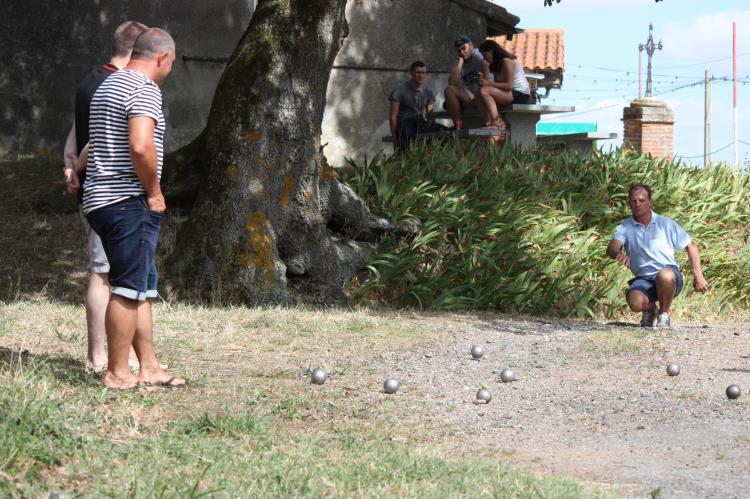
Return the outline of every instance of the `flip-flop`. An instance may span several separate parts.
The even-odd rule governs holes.
[[[167,380],[163,382],[159,383],[155,383],[154,385],[170,389],[181,389],[186,387],[188,383],[176,384],[176,385],[172,383],[175,379],[177,379],[174,375]]]

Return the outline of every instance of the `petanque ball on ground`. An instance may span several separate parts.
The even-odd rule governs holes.
[[[312,371],[311,376],[311,383],[321,385],[326,381],[327,377],[326,371],[320,368],[317,368]]]
[[[490,392],[486,389],[482,388],[476,394],[476,398],[478,401],[482,401],[486,403],[490,402],[492,397]]]
[[[736,399],[740,397],[741,393],[740,387],[736,385],[732,384],[733,385],[729,385],[726,389],[726,396],[730,399]]]
[[[505,368],[500,374],[500,380],[505,383],[515,381],[515,373],[509,368]]]
[[[400,383],[397,379],[393,378],[390,378],[384,381],[384,390],[386,393],[393,394],[397,392],[400,387]]]
[[[473,345],[471,348],[470,352],[473,358],[475,359],[479,359],[483,357],[484,353],[484,348],[480,345]]]
[[[667,374],[670,376],[676,376],[680,374],[680,367],[675,364],[671,364],[667,366]]]

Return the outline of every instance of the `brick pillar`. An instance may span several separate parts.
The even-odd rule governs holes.
[[[671,158],[673,154],[673,135],[674,115],[672,110],[668,108],[665,102],[651,98],[643,98],[632,101],[629,107],[624,108],[623,112],[624,132],[623,146],[657,158]]]

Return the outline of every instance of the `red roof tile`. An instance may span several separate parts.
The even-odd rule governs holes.
[[[561,75],[564,70],[564,29],[526,29],[521,33],[515,34],[510,42],[504,35],[492,38],[507,50],[516,55],[526,71],[531,72],[541,72],[546,73],[557,72]]]

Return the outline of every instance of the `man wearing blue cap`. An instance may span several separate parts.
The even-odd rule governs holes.
[[[485,79],[489,79],[489,67],[479,50],[475,49],[473,43],[467,35],[461,35],[453,42],[457,55],[457,61],[449,77],[448,84],[444,91],[445,105],[453,120],[456,129],[462,129],[461,109],[477,106],[475,97],[479,87],[479,80],[482,75]]]
[[[653,327],[656,318],[656,327],[671,327],[669,311],[674,298],[682,291],[683,279],[674,256],[675,251],[686,249],[693,273],[693,288],[699,292],[706,292],[708,286],[701,269],[699,249],[682,227],[670,218],[657,214],[652,210],[653,206],[650,186],[641,183],[632,185],[629,189],[629,205],[633,215],[618,225],[606,251],[607,255],[630,269],[636,277],[629,281],[627,300],[630,309],[635,312],[642,312],[641,327]]]

